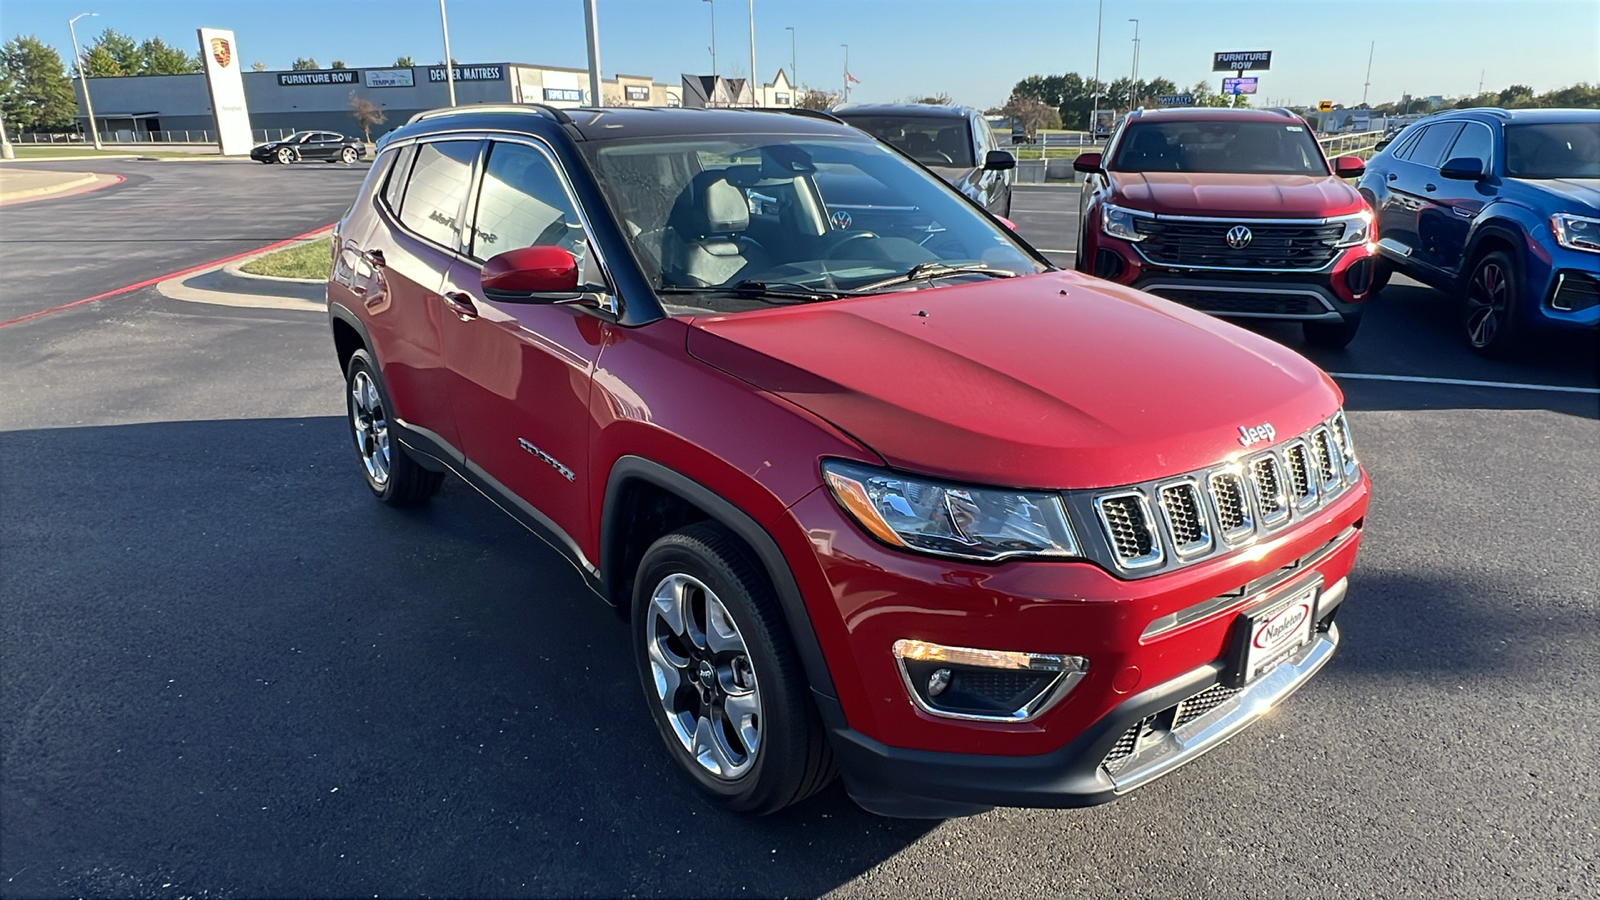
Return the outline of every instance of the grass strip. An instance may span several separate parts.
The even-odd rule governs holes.
[[[331,273],[331,255],[328,238],[324,236],[266,254],[248,262],[241,267],[244,273],[287,278],[326,280]]]

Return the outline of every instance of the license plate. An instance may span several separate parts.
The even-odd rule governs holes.
[[[1274,669],[1312,639],[1319,582],[1295,590],[1285,598],[1273,599],[1241,614],[1235,628],[1236,653],[1233,681],[1239,685],[1251,682]]]

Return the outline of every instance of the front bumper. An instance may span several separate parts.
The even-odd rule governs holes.
[[[919,818],[939,818],[977,813],[996,806],[1060,808],[1103,804],[1154,780],[1203,755],[1269,712],[1318,672],[1332,657],[1340,638],[1332,620],[1337,604],[1321,614],[1321,631],[1291,659],[1208,710],[1172,728],[1145,730],[1144,724],[1165,715],[1177,720],[1187,702],[1209,703],[1208,694],[1221,688],[1222,664],[1209,664],[1129,699],[1060,750],[1028,758],[894,749],[848,729],[833,732],[833,748],[851,798],[864,808],[880,815]],[[1120,757],[1130,733],[1146,734],[1133,753]]]

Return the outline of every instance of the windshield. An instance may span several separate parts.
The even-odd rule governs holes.
[[[1227,122],[1190,121],[1186,122],[1144,122],[1129,125],[1120,141],[1111,170],[1123,172],[1164,172],[1319,175],[1330,174],[1320,149],[1303,124],[1287,122],[1239,121]]]
[[[964,117],[945,116],[933,117],[878,115],[839,115],[842,120],[894,146],[924,165],[934,166],[971,168],[975,166],[974,150],[967,121]]]
[[[1553,123],[1506,126],[1505,131],[1506,157],[1506,173],[1508,177],[1533,179],[1592,178],[1600,177],[1600,122],[1581,123]]]
[[[927,287],[932,281],[879,285],[923,265],[922,273],[945,265],[978,269],[965,277],[1029,274],[1048,268],[1029,255],[1007,230],[988,220],[945,184],[878,143],[853,138],[741,135],[737,136],[677,136],[635,141],[587,142],[582,145],[608,203],[646,275],[671,303],[704,310],[733,311],[795,300],[762,295],[752,284],[799,293],[803,299],[822,299],[852,291]],[[744,300],[723,295],[709,308],[706,298],[718,295],[751,294]]]

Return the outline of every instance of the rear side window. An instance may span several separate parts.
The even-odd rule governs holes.
[[[396,158],[384,190],[384,203],[397,215],[401,208],[402,196],[416,150],[416,144],[404,146],[390,155]]]
[[[1420,136],[1406,158],[1411,162],[1430,167],[1436,168],[1444,161],[1444,153],[1457,136],[1462,126],[1458,123],[1442,123],[1429,126]]]
[[[419,235],[453,249],[460,245],[460,219],[463,203],[469,191],[473,163],[479,151],[479,141],[443,141],[420,144],[399,212],[401,222]]]

